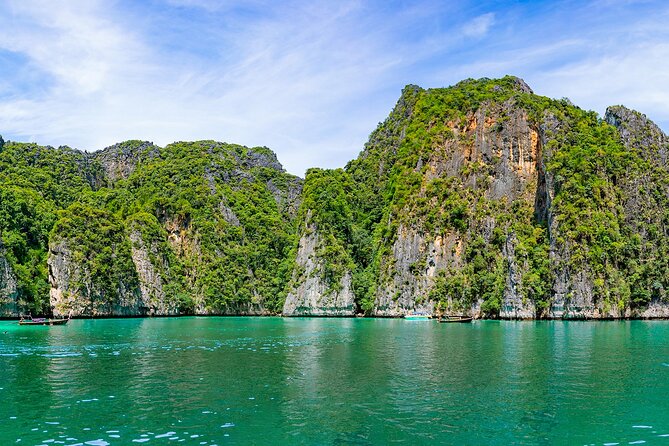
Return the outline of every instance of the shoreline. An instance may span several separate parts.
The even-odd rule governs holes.
[[[124,319],[164,319],[171,318],[175,319],[182,318],[253,318],[310,319],[404,319],[404,316],[341,316],[335,315],[331,316],[321,315],[303,315],[291,316],[260,314],[190,314],[188,315],[116,315],[94,316],[81,316],[71,317],[72,320],[101,320]],[[503,321],[526,322],[546,322],[555,321],[586,322],[595,321],[600,322],[623,321],[668,321],[669,317],[632,317],[616,318],[608,317],[606,318],[474,318],[473,321]],[[19,321],[21,317],[0,316],[0,321]],[[434,317],[430,319],[436,321],[440,318]]]

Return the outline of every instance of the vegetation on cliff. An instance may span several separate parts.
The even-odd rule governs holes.
[[[370,314],[393,315],[418,306],[449,312],[475,311],[490,317],[518,314],[533,317],[626,314],[667,299],[669,277],[667,136],[644,116],[621,107],[612,107],[604,118],[561,100],[535,95],[523,81],[511,76],[500,79],[467,80],[449,88],[427,89],[407,85],[394,109],[372,134],[362,153],[341,170],[310,169],[303,181],[286,173],[270,150],[206,141],[174,143],[163,148],[141,141],[127,141],[91,155],[74,150],[0,141],[0,237],[8,262],[17,278],[20,307],[38,312],[49,311],[48,246],[66,253],[83,271],[68,284],[66,292],[102,302],[113,302],[129,291],[167,302],[181,313],[280,312],[286,295],[306,279],[295,259],[299,240],[309,236],[319,244],[306,258],[313,260],[326,294],[338,294],[348,276],[357,309]]]
[[[138,293],[138,280],[131,256],[131,233],[137,232],[142,241],[159,247],[151,255],[168,281],[163,299],[176,303],[182,312],[220,312],[239,304],[250,304],[272,311],[280,309],[291,269],[290,251],[295,243],[293,221],[301,180],[285,172],[271,151],[265,148],[251,148],[208,141],[172,144],[163,148],[139,141],[129,141],[94,154],[11,142],[5,144],[0,155],[0,229],[10,266],[18,278],[18,298],[24,311],[50,312],[47,258],[49,246],[65,247],[71,262],[81,266],[82,271],[64,292],[103,304],[116,302],[127,289]]]
[[[325,261],[331,271],[353,270],[355,297],[361,309],[369,312],[384,301],[384,294],[398,301],[403,294],[414,294],[417,305],[426,296],[444,310],[461,311],[479,305],[483,315],[498,316],[511,292],[534,308],[535,316],[547,316],[555,299],[557,273],[568,276],[567,303],[584,285],[594,296],[595,304],[606,309],[633,309],[664,298],[669,281],[664,221],[668,203],[666,166],[647,156],[649,143],[624,145],[618,129],[592,112],[583,111],[566,100],[554,100],[536,95],[518,78],[508,77],[498,80],[466,80],[450,88],[425,90],[412,86],[406,88],[394,111],[373,133],[364,151],[342,171],[317,171],[318,178],[329,177],[329,184],[346,184],[337,197],[339,213],[335,227],[325,219],[318,226],[324,234],[342,234],[336,241],[321,248],[320,253],[334,253]],[[400,269],[402,240],[409,233],[419,233],[424,240],[447,237],[455,240],[452,259],[421,287],[419,279],[403,278],[404,284],[396,284]],[[309,206],[310,215],[327,215],[333,204],[308,198],[313,189],[305,187],[303,206]],[[428,252],[410,264],[412,274],[426,276]],[[644,179],[645,202],[635,210],[630,204],[638,194],[638,179]],[[527,145],[536,152],[524,155],[518,139],[524,131],[534,140]],[[360,256],[350,228],[356,228],[356,239],[368,242],[367,256]],[[639,211],[650,217],[640,222]],[[519,283],[509,283],[515,273]]]

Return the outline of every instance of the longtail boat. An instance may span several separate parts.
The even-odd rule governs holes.
[[[439,318],[439,322],[442,323],[467,323],[472,322],[473,318],[468,316],[445,316],[447,317],[443,317]]]
[[[47,326],[56,325],[65,325],[70,319],[69,315],[67,319],[61,318],[62,319],[40,318],[34,318],[31,316],[29,316],[29,319],[25,319],[22,315],[19,321],[19,325],[49,325]]]

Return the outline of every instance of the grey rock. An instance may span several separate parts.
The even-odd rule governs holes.
[[[226,305],[222,308],[211,309],[203,305],[196,306],[195,313],[198,315],[212,315],[235,316],[269,316],[273,315],[261,302],[253,301],[251,302],[235,303]]]
[[[515,248],[517,241],[513,235],[509,235],[503,248],[503,255],[507,260],[509,265],[502,305],[500,312],[500,318],[505,319],[534,319],[537,315],[537,311],[534,304],[531,300],[524,298],[520,292],[520,288],[522,283],[522,267],[516,263]]]
[[[88,270],[86,262],[82,262],[75,257],[68,241],[56,238],[50,241],[47,262],[49,270],[50,294],[50,302],[54,316],[84,316],[89,317],[146,315],[148,310],[141,304],[140,291],[136,283],[118,283],[115,295],[111,297],[104,296],[97,287],[95,281]]]
[[[232,209],[223,202],[219,203],[219,210],[225,221],[233,226],[240,226],[241,224],[238,218]]]
[[[322,260],[318,258],[318,249],[320,245],[320,238],[315,227],[308,223],[300,240],[297,254],[296,263],[297,267],[294,273],[293,280],[294,284],[287,296],[283,309],[283,316],[354,316],[356,309],[355,301],[352,289],[350,271],[345,273],[340,281],[338,289],[332,290],[321,276]]]
[[[132,230],[129,235],[131,242],[131,253],[139,281],[140,299],[135,305],[135,310],[138,314],[159,315],[179,315],[179,308],[177,304],[169,299],[164,290],[165,276],[169,277],[169,265],[160,253],[159,247],[154,244],[147,243],[143,240],[140,231]]]
[[[505,200],[510,203],[516,200],[525,200],[534,204],[539,187],[538,180],[542,156],[541,130],[530,123],[526,112],[510,101],[503,104],[486,104],[468,115],[463,126],[460,122],[447,123],[456,137],[444,142],[444,150],[434,152],[430,158],[424,161],[426,181],[462,175],[463,167],[474,162],[484,166],[483,171],[488,173],[487,179],[478,173],[462,179],[469,188],[484,188],[485,197],[494,200]],[[436,303],[426,299],[439,273],[449,275],[463,267],[462,253],[465,241],[459,239],[456,231],[434,234],[427,234],[409,227],[399,227],[391,258],[384,259],[381,269],[390,271],[385,278],[382,273],[377,293],[376,306],[372,313],[379,316],[399,316],[413,310],[436,312]],[[535,306],[521,295],[520,290],[525,268],[515,262],[515,237],[509,237],[504,248],[504,255],[510,265],[504,292],[501,316],[507,318],[532,318],[536,316]],[[488,242],[497,223],[493,218],[486,218],[473,230]],[[479,314],[480,302],[475,302],[472,308],[458,308],[458,303],[448,300],[446,314]],[[517,87],[524,90],[522,80]],[[462,141],[473,141],[464,145]]]
[[[667,156],[669,152],[669,139],[660,128],[643,114],[634,110],[629,109],[623,106],[611,106],[606,109],[605,118],[606,122],[617,128],[621,137],[623,143],[626,147],[631,148],[635,147],[640,149],[642,156],[647,159],[655,162],[659,161],[662,165],[667,166]]]
[[[104,170],[105,178],[112,183],[123,179],[127,179],[135,170],[138,164],[143,161],[153,159],[160,156],[160,148],[152,143],[147,141],[125,141],[127,142],[118,143],[90,155],[92,159],[100,163]]]
[[[17,278],[5,256],[5,249],[1,239],[0,240],[0,317],[14,317],[18,316],[18,304],[17,300],[18,296],[17,287]]]
[[[393,265],[391,276],[381,277],[381,282],[386,283],[384,287],[379,288],[372,313],[376,316],[389,317],[398,317],[412,311],[426,312],[432,314],[435,310],[435,302],[426,299],[438,272],[452,266],[456,266],[460,263],[461,242],[456,235],[428,237],[412,228],[401,226],[398,230],[398,234],[393,247],[393,254],[391,259],[386,259]]]
[[[276,170],[281,172],[285,172],[284,168],[278,160],[276,154],[266,147],[254,148],[248,150],[242,164],[246,167],[262,167]]]

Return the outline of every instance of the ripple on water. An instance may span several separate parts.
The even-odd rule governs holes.
[[[172,431],[163,434],[159,434],[154,437],[154,438],[158,439],[159,438],[171,437],[175,435],[177,433]]]
[[[53,353],[46,353],[39,355],[41,356],[49,358],[58,358],[75,357],[82,356],[82,353],[76,352],[57,352]]]
[[[293,420],[324,407],[323,414],[331,416],[316,427],[310,420],[300,429],[307,440],[315,428],[323,443],[332,443],[333,431],[343,425],[361,423],[370,439],[378,441],[385,422],[401,442],[422,441],[421,432],[428,421],[445,436],[447,427],[454,443],[463,443],[462,427],[486,413],[499,418],[501,423],[516,422],[518,391],[554,388],[553,380],[569,383],[558,402],[542,403],[541,412],[531,396],[522,411],[536,414],[510,435],[533,435],[535,427],[557,433],[564,423],[546,418],[560,412],[562,403],[583,402],[582,396],[592,389],[581,383],[586,375],[577,365],[556,359],[574,345],[552,336],[553,344],[533,339],[527,345],[544,349],[508,350],[517,347],[516,328],[504,323],[484,323],[453,339],[435,330],[419,342],[422,361],[417,361],[411,342],[400,336],[395,321],[363,321],[365,332],[356,321],[344,321],[357,326],[354,335],[327,336],[327,327],[338,322],[308,321],[298,324],[267,319],[273,330],[256,337],[238,337],[239,332],[209,331],[175,330],[173,325],[190,323],[185,319],[163,328],[163,320],[133,320],[80,322],[82,326],[96,324],[108,331],[86,331],[83,340],[97,342],[90,347],[61,344],[79,342],[72,337],[53,338],[53,347],[38,346],[22,351],[17,345],[3,346],[0,355],[31,355],[18,359],[0,357],[0,370],[5,362],[16,376],[33,361],[37,366],[34,371],[58,382],[47,391],[34,392],[34,380],[24,387],[44,404],[43,417],[61,421],[80,440],[64,442],[69,445],[101,437],[113,444],[211,444],[228,432],[242,443],[252,443],[255,435],[267,436],[268,442],[287,438],[280,420]],[[637,412],[617,420],[627,430],[624,436],[598,429],[572,431],[575,439],[607,440],[614,444],[664,443],[669,435],[667,419],[661,412],[645,425]],[[651,356],[647,362],[651,369],[640,385],[624,392],[631,402],[648,401],[650,396],[642,391],[666,376],[668,365]],[[15,414],[21,422],[4,421],[6,426],[19,436],[33,426],[21,424],[32,418],[22,409],[0,405],[0,423]],[[483,357],[506,358],[488,367],[469,367],[468,347],[487,353]],[[257,433],[242,421],[257,414],[277,423],[273,432]],[[464,396],[472,383],[491,383],[485,398],[468,399]],[[602,368],[609,375],[608,363],[587,352],[579,358],[592,370]],[[22,444],[37,444],[36,437],[53,438],[58,427],[49,426],[50,434],[30,433],[23,438]],[[196,321],[195,328],[236,324],[214,318]],[[162,405],[163,409],[132,419],[129,413]],[[45,355],[56,355],[83,352],[84,358],[45,359]],[[115,324],[124,329],[123,336],[112,338],[107,327]],[[526,336],[550,324],[521,326]],[[355,345],[323,351],[323,348],[353,339]],[[497,427],[484,428],[478,440],[489,439]],[[123,427],[122,440],[114,439],[118,432],[105,431],[101,428]],[[177,415],[191,431],[185,433],[175,424]],[[151,428],[161,440],[139,436]],[[304,330],[305,325],[326,325],[315,337],[313,327]],[[575,336],[586,325],[568,325]],[[84,422],[95,428],[91,433],[80,432]],[[13,394],[17,389],[0,379],[0,384]],[[350,391],[330,390],[330,383],[337,389],[348,383]],[[395,339],[407,348],[400,351],[392,347]],[[193,370],[187,377],[179,375],[186,365]],[[510,410],[483,411],[500,407],[503,400]],[[57,413],[48,407],[57,399],[60,406]],[[66,387],[80,390],[64,397]],[[576,414],[595,412],[570,408]],[[375,328],[393,325],[391,332]],[[103,370],[111,379],[98,379]],[[270,362],[276,352],[280,354],[275,364]],[[510,437],[489,441],[496,445]],[[544,379],[538,387],[533,376]],[[114,406],[101,412],[101,404]],[[105,411],[106,418],[91,417]],[[254,376],[248,383],[239,377]],[[178,430],[170,437],[165,429]],[[558,374],[557,368],[574,372]],[[428,401],[427,409],[416,401]],[[130,337],[131,344],[118,343]],[[170,389],[161,384],[170,379]],[[225,417],[241,424],[226,423]],[[616,402],[608,398],[606,408]],[[222,372],[233,364],[230,374]],[[217,385],[202,386],[203,381]],[[460,407],[476,407],[469,411]]]

